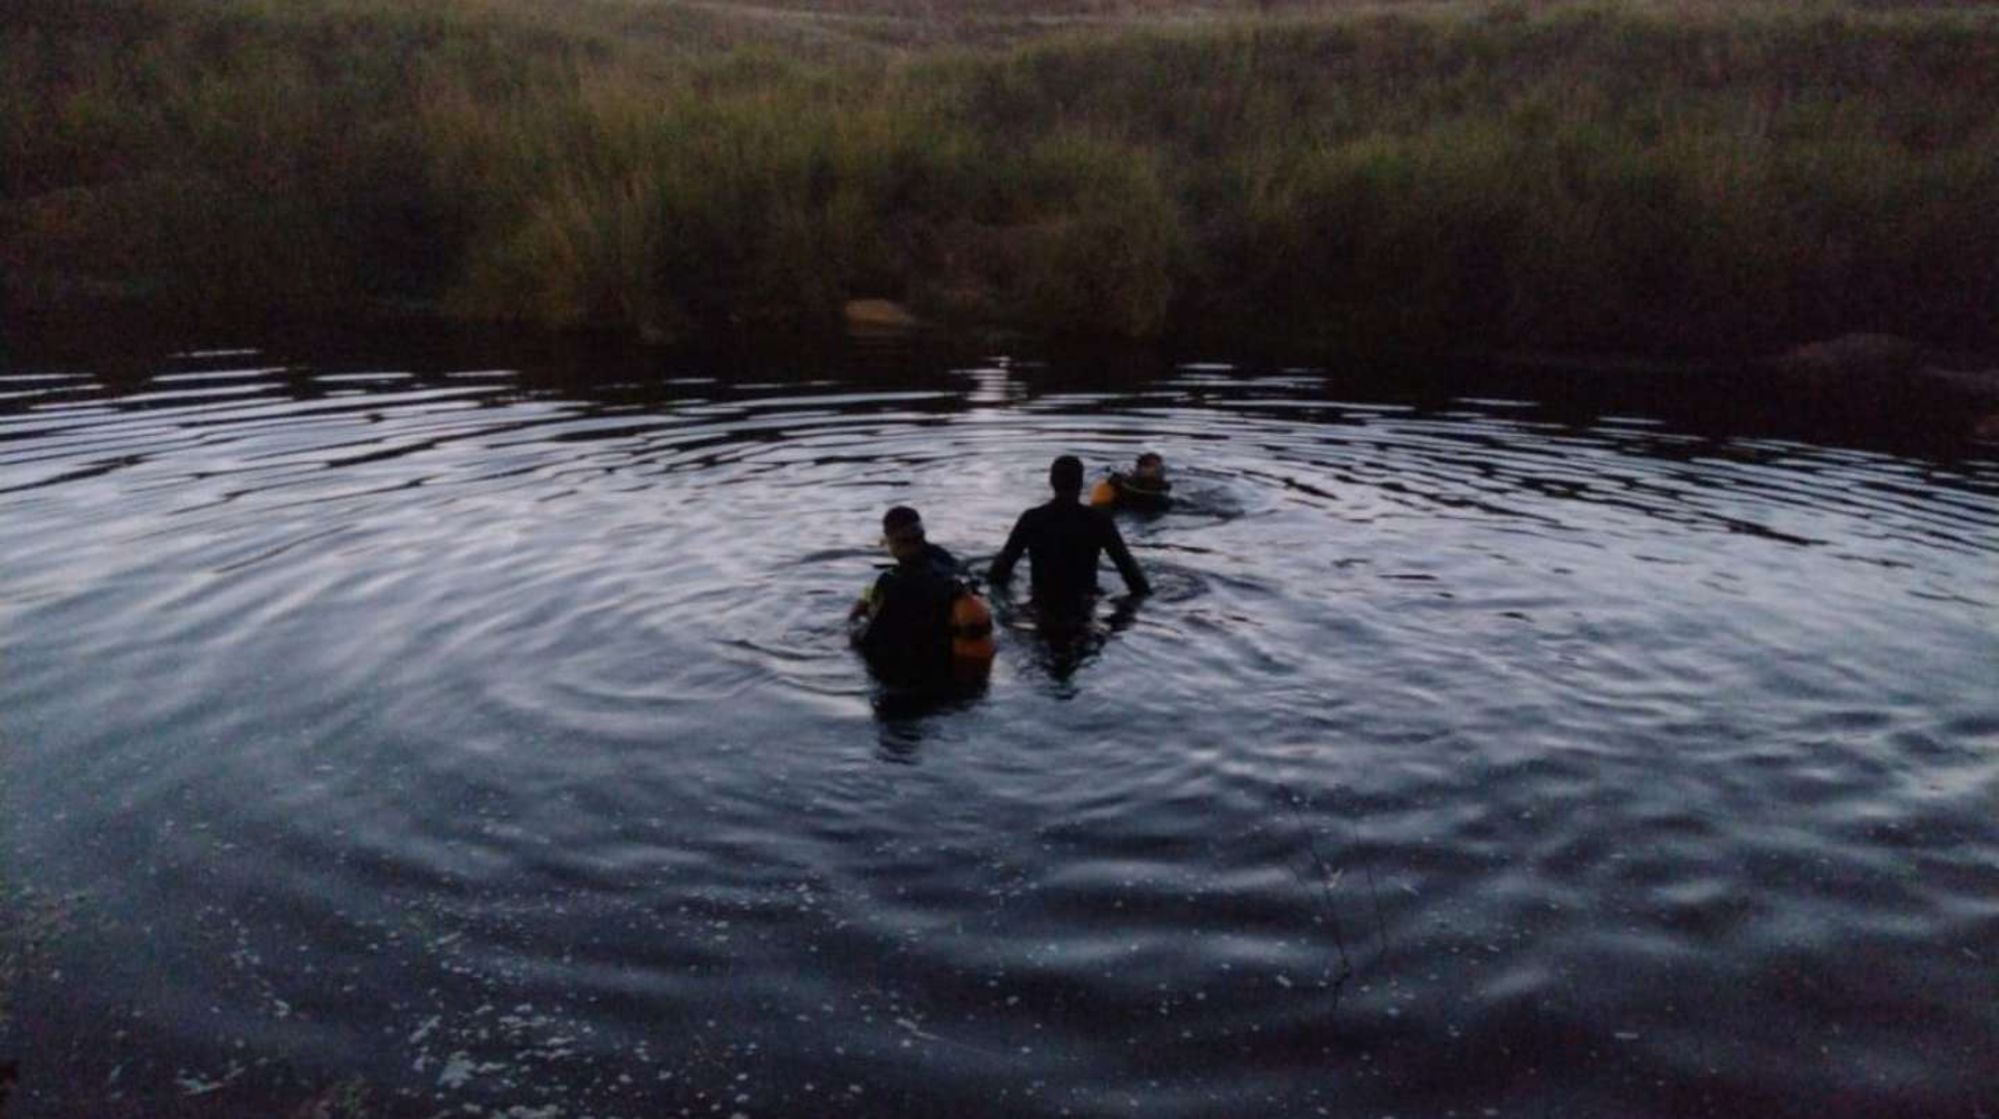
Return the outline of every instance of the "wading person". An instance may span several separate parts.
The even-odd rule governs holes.
[[[883,516],[884,543],[897,565],[881,574],[849,613],[853,642],[879,674],[893,682],[918,686],[950,680],[967,681],[983,677],[993,655],[990,612],[969,586],[962,566],[946,549],[928,542],[921,518],[915,509],[898,505]]]
[[[1149,512],[1165,511],[1171,504],[1171,483],[1167,480],[1163,457],[1153,451],[1139,454],[1130,475],[1114,471],[1092,488],[1090,505],[1104,508],[1119,507]]]
[[[1132,595],[1149,595],[1151,587],[1126,546],[1112,518],[1105,511],[1081,504],[1084,470],[1078,458],[1066,455],[1054,459],[1048,475],[1054,498],[1021,514],[1000,554],[992,563],[988,577],[996,588],[1009,583],[1013,568],[1024,552],[1030,560],[1032,593],[1037,606],[1060,611],[1083,610],[1098,588],[1097,571],[1100,554],[1108,553]]]

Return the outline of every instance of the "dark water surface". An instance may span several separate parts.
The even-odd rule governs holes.
[[[1999,460],[1970,448],[1883,447],[1701,414],[1568,403],[1533,385],[1404,388],[1362,372],[1175,365],[1127,369],[915,358],[747,373],[721,362],[472,359],[428,350],[400,362],[193,351],[109,368],[17,358],[0,371],[0,770],[7,905],[61,926],[13,970],[0,1056],[21,1061],[14,1115],[282,1114],[344,1083],[386,1115],[1999,1115]],[[998,665],[985,695],[930,707],[879,694],[845,646],[841,614],[873,572],[880,511],[915,503],[941,544],[984,561],[1064,450],[1102,470],[1149,446],[1174,464],[1182,507],[1123,527],[1161,592],[1136,608],[1108,599],[1082,648],[1049,649],[1022,612],[1003,609]]]

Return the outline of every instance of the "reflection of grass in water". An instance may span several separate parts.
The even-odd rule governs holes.
[[[440,302],[460,314],[673,337],[716,327],[825,328],[853,295],[897,296],[938,317],[1012,321],[1045,330],[1145,336],[1180,327],[1354,341],[1722,347],[1863,327],[1930,336],[1988,334],[1999,289],[1999,117],[1999,17],[1982,11],[1463,4],[1399,13],[1305,4],[1285,16],[1171,21],[1167,2],[1132,5],[1138,19],[1052,37],[999,5],[852,1],[834,12],[605,0],[553,9],[512,0],[415,7],[375,1],[14,0],[0,38],[0,257],[28,302],[59,302],[82,281],[195,306],[329,309],[386,301]],[[1048,0],[1035,12],[1073,18],[1086,6]]]

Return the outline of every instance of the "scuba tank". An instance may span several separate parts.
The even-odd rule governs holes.
[[[1164,511],[1171,503],[1171,483],[1162,480],[1155,485],[1147,485],[1135,477],[1114,472],[1094,485],[1089,497],[1089,504],[1096,507],[1109,508],[1122,504],[1134,509],[1148,511]]]
[[[989,606],[970,586],[961,583],[951,607],[950,620],[953,672],[960,680],[984,678],[996,653],[993,632],[993,620]]]

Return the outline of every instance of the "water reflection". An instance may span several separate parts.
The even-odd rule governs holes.
[[[1016,600],[1010,593],[995,596],[996,620],[1003,628],[1021,636],[1034,666],[1052,685],[1051,694],[1066,699],[1078,694],[1071,681],[1077,672],[1099,656],[1114,637],[1131,627],[1137,619],[1143,599],[1135,595],[1094,596],[1082,601],[1058,601]]]
[[[873,714],[879,726],[878,740],[881,760],[901,764],[913,764],[918,760],[920,747],[939,725],[951,717],[969,712],[988,696],[990,686],[985,679],[967,682],[923,687],[899,686],[878,681],[870,697]]]
[[[359,1076],[386,1113],[1205,1115],[1220,1113],[1952,1114],[1979,1104],[1999,1018],[1983,990],[1999,892],[1999,711],[1992,698],[1999,464],[1983,452],[1821,432],[1720,399],[1671,408],[1527,383],[1383,379],[1367,371],[1096,365],[873,354],[859,367],[752,368],[584,350],[414,348],[385,355],[212,353],[0,368],[1,865],[7,882],[87,891],[73,932],[12,991],[0,1059],[22,1059],[18,1116],[154,1113],[202,1104],[272,1115]],[[1077,451],[1096,475],[1149,446],[1176,465],[1176,507],[1119,522],[1157,592],[1142,603],[1106,598],[1069,630],[1002,600],[1000,654],[984,691],[943,698],[882,689],[848,647],[842,617],[873,571],[881,510],[910,503],[960,556],[993,551],[1057,452]]]

